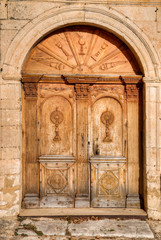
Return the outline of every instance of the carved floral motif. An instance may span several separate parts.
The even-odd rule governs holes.
[[[37,97],[37,84],[35,83],[24,83],[24,85],[25,97]]]
[[[76,84],[75,86],[76,94],[76,98],[79,99],[88,99],[89,89],[89,84]]]
[[[127,99],[128,100],[137,100],[139,94],[139,90],[137,86],[135,85],[126,85]]]

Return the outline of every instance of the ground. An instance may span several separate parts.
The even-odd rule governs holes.
[[[4,218],[0,219],[0,239],[3,240],[42,240],[95,240],[93,239],[106,240],[110,239],[125,240],[130,239],[145,240],[150,239],[161,240],[161,221],[146,220],[132,219],[127,220],[117,219],[112,219],[93,217],[88,217],[60,218],[43,218],[45,217],[37,218],[25,218],[20,217],[16,218]]]

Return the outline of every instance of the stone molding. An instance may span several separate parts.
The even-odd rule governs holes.
[[[149,77],[159,77],[161,74],[161,65],[157,54],[149,39],[146,36],[135,24],[123,15],[114,10],[110,7],[100,6],[91,4],[81,5],[77,4],[72,6],[55,7],[50,10],[45,12],[34,19],[27,24],[18,33],[13,40],[9,47],[4,60],[2,78],[8,80],[21,80],[21,70],[26,57],[32,47],[38,40],[52,31],[63,27],[67,25],[79,24],[83,24],[94,25],[102,28],[113,33],[126,43],[128,43],[128,45],[132,50],[135,56],[141,64],[141,66],[144,76]]]

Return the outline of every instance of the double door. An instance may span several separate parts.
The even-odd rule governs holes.
[[[25,143],[26,149],[24,165],[24,199],[23,203],[25,207],[57,207],[68,207],[72,208],[87,207],[127,207],[127,195],[135,197],[138,196],[138,188],[133,186],[133,182],[138,181],[138,169],[134,168],[134,164],[130,165],[127,152],[129,141],[129,137],[133,135],[131,142],[134,144],[135,156],[131,156],[132,161],[138,164],[138,145],[136,144],[138,137],[138,113],[138,95],[134,96],[135,100],[127,92],[128,87],[120,82],[116,84],[90,83],[70,82],[66,83],[24,83],[25,95]],[[35,86],[35,94],[30,90]],[[129,117],[132,124],[127,124]],[[130,110],[129,115],[127,110],[129,105]],[[135,205],[135,199],[130,202]],[[133,150],[129,154],[134,155]],[[132,88],[137,88],[134,84]],[[131,131],[130,136],[127,131]],[[131,180],[131,185],[127,183]],[[130,176],[134,170],[133,176]],[[128,103],[128,98],[131,99]],[[135,126],[132,125],[135,121]]]

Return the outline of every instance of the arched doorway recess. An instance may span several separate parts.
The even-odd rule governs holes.
[[[141,72],[134,56],[126,45],[112,34],[95,27],[83,26],[73,26],[56,31],[48,36],[36,45],[31,51],[23,67],[24,104],[23,113],[24,122],[23,127],[24,138],[23,171],[23,207],[28,208],[36,207],[40,208],[47,207],[53,208],[58,207],[129,207],[140,208],[140,194],[142,194],[141,182],[139,182],[139,169],[141,161],[141,147],[140,147],[142,126],[141,107]]]

